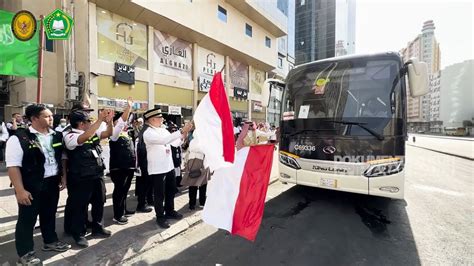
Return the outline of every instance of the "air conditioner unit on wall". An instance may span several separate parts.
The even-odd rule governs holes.
[[[79,78],[79,73],[77,72],[68,72],[67,79],[67,83],[70,84],[77,84],[77,82]]]
[[[77,87],[71,86],[66,88],[66,100],[79,100],[79,88]]]

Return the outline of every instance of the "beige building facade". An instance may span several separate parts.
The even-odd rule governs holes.
[[[286,35],[287,21],[273,16],[256,1],[204,0],[149,1],[139,0],[111,1],[102,0],[88,1],[84,0],[74,1],[19,1],[7,0],[0,8],[12,12],[24,9],[29,10],[37,17],[48,14],[57,8],[63,9],[75,19],[74,37],[67,41],[54,41],[54,52],[45,52],[43,102],[66,107],[74,100],[89,101],[94,108],[107,107],[120,109],[128,97],[133,97],[136,102],[135,109],[141,111],[158,106],[172,114],[189,119],[200,100],[208,90],[213,74],[223,70],[225,83],[234,117],[254,118],[265,121],[265,110],[257,104],[261,100],[261,88],[266,77],[277,65],[277,38]],[[16,78],[10,87],[9,101],[11,106],[19,106],[36,100],[36,79]],[[128,72],[134,74],[135,84],[127,84],[117,81],[117,63],[130,67]]]
[[[441,55],[440,45],[437,41],[434,33],[435,27],[433,20],[429,20],[424,22],[421,33],[413,40],[408,43],[407,46],[400,51],[405,61],[406,61],[414,57],[421,61],[426,62],[428,65],[430,80],[434,79],[439,75]],[[428,93],[427,95],[415,98],[408,96],[407,109],[407,114],[409,130],[414,131],[430,131],[431,105],[431,93]],[[434,91],[434,88],[430,88],[430,92]],[[430,82],[430,84],[437,84],[434,82]]]

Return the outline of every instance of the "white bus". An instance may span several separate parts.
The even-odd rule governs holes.
[[[428,92],[427,65],[414,59],[404,63],[398,53],[390,52],[380,54],[338,57],[313,62],[298,66],[290,71],[284,84],[275,80],[267,80],[265,86],[269,89],[273,86],[283,86],[279,147],[279,160],[280,180],[284,182],[343,191],[401,199],[404,197],[404,171],[405,141],[407,137],[407,109],[406,76],[412,97],[422,96]]]

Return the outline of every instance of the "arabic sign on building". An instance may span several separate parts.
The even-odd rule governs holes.
[[[218,72],[223,68],[224,64],[224,56],[211,51],[201,47],[198,47],[198,85],[199,91],[205,92],[209,91],[212,80],[214,74]]]
[[[188,79],[192,79],[192,44],[165,33],[155,30],[154,33],[154,49],[153,53],[154,59],[154,71],[162,74],[184,78]]]
[[[181,115],[182,113],[182,107],[180,106],[170,106],[172,105],[168,106],[168,114],[173,115]]]
[[[252,111],[255,112],[261,112],[263,111],[263,107],[261,102],[259,101],[252,101]]]
[[[250,73],[250,78],[251,90],[253,94],[262,94],[262,89],[265,78],[265,72],[252,67]]]
[[[98,97],[98,106],[101,108],[109,108],[117,110],[124,110],[127,106],[127,99],[118,99],[112,98]],[[140,101],[134,100],[133,107],[132,105],[132,110],[139,111],[145,111],[149,109],[148,104],[148,102],[144,101]]]
[[[248,99],[248,95],[249,91],[245,89],[237,87],[235,87],[233,88],[234,94],[234,98],[241,100],[246,100]]]
[[[97,8],[97,21],[98,43],[98,59],[130,65],[140,68],[147,69],[147,62],[148,58],[147,53],[147,31],[145,25],[136,23],[133,21],[110,12],[101,8]]]
[[[126,64],[115,63],[115,68],[114,66],[115,71],[115,75],[114,79],[116,83],[117,82],[128,84],[135,84],[135,68],[134,66],[124,65]]]
[[[234,60],[230,59],[229,63],[230,69],[230,77],[231,85],[234,90],[234,97],[244,100],[248,99],[248,92],[249,88],[248,83],[249,79],[248,72],[248,65]]]

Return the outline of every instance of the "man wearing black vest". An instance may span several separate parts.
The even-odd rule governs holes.
[[[69,206],[72,206],[69,202],[69,196],[64,213],[64,232],[67,234],[71,234],[70,229],[72,223],[71,218]],[[90,106],[82,102],[74,104],[70,110],[68,117],[70,116],[70,113],[77,111],[82,111],[86,112],[90,114],[94,111]],[[100,132],[100,139],[104,139],[112,135],[112,130],[108,130],[105,122],[102,122],[99,128],[98,132]],[[72,127],[69,123],[62,131],[63,137],[72,131]],[[62,161],[63,171],[64,175],[66,175],[67,169],[67,156],[64,156]],[[88,220],[88,213],[87,208],[84,214],[86,218],[86,222],[87,228],[91,228],[91,224]]]
[[[100,145],[101,134],[98,130],[102,122],[106,122],[108,130],[112,130],[112,124],[113,112],[110,110],[103,110],[99,112],[98,119],[92,124],[91,118],[88,112],[77,110],[70,113],[71,131],[65,135],[64,140],[67,151],[67,164],[68,206],[66,206],[70,211],[70,222],[71,220],[70,232],[79,247],[88,247],[88,242],[85,237],[86,218],[84,214],[86,213],[89,202],[91,202],[92,208],[92,235],[109,237],[112,233],[103,227],[102,222],[105,199],[105,186],[103,178],[105,167],[101,155],[102,149]]]
[[[160,109],[153,109],[145,112],[144,116],[149,126],[143,134],[143,139],[146,146],[148,167],[148,173],[154,184],[154,199],[157,225],[163,228],[169,228],[168,219],[181,219],[182,215],[175,211],[174,206],[174,198],[176,190],[175,171],[170,146],[173,142],[173,145],[179,145],[182,143],[176,141],[184,138],[191,128],[191,124],[186,124],[182,130],[170,134],[163,126],[163,114]]]
[[[114,117],[114,127],[112,137],[111,135],[109,143],[110,149],[110,155],[109,166],[111,179],[114,184],[113,199],[114,216],[113,221],[118,224],[122,225],[128,223],[128,220],[125,216],[135,213],[127,210],[126,209],[126,202],[127,194],[131,185],[135,170],[136,158],[132,139],[127,132],[127,122],[133,103],[131,99],[129,99],[128,104],[123,113],[117,112]]]
[[[17,129],[26,129],[27,127],[27,125],[24,120],[22,115],[18,113],[13,113],[12,116],[12,121],[7,123],[6,125],[9,135],[11,136],[15,134]]]
[[[17,129],[14,136],[9,139],[6,146],[6,161],[10,179],[14,187],[19,209],[15,234],[16,248],[20,258],[18,263],[24,265],[34,265],[42,263],[34,254],[33,229],[39,214],[44,245],[42,250],[63,252],[71,248],[69,244],[59,241],[55,230],[56,214],[60,190],[64,189],[65,181],[61,169],[61,158],[63,150],[62,137],[61,133],[52,130],[53,116],[51,111],[41,104],[34,104],[26,107],[26,115],[32,124],[28,129]]]
[[[148,168],[147,153],[146,146],[143,139],[143,133],[148,129],[149,125],[145,123],[139,132],[138,137],[136,148],[138,166],[140,169],[140,175],[136,177],[136,183],[137,207],[137,212],[147,213],[153,211],[153,208],[149,205],[154,205],[153,192],[153,183],[148,174]]]

